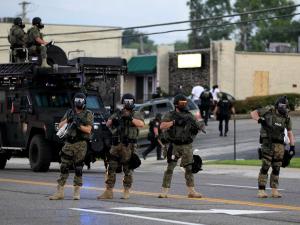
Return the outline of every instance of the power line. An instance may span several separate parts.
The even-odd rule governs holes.
[[[235,17],[238,16],[250,14],[256,14],[273,11],[287,9],[292,8],[296,8],[300,6],[300,4],[296,4],[298,5],[292,5],[277,7],[264,9],[245,12],[232,14],[228,15],[219,16],[206,18],[194,20],[190,20],[178,21],[166,23],[162,23],[146,25],[136,26],[121,28],[115,28],[98,30],[82,31],[73,32],[57,33],[44,34],[44,36],[52,36],[71,35],[77,34],[94,33],[98,33],[116,31],[145,28],[154,27],[165,26],[176,25],[185,23],[196,22],[203,22],[211,20],[215,20],[225,18]],[[0,36],[0,39],[7,38],[6,36]]]
[[[169,30],[165,31],[155,32],[144,34],[129,35],[121,36],[110,37],[98,38],[84,39],[65,41],[57,41],[54,43],[74,43],[92,41],[108,40],[113,39],[119,39],[129,37],[134,37],[147,36],[161,34],[171,33],[176,32],[180,32],[194,30],[198,30],[212,28],[227,26],[237,25],[240,24],[251,23],[266,20],[270,20],[279,18],[292,17],[298,15],[300,15],[300,13],[295,13],[293,14],[283,15],[279,16],[269,17],[257,19],[243,21],[235,22],[230,23],[230,22],[217,25],[212,25],[197,27],[193,28]],[[9,47],[9,45],[0,45],[0,47]]]

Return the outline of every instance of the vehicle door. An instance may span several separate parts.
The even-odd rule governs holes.
[[[145,125],[143,128],[139,129],[139,136],[140,138],[144,138],[147,137],[148,132],[149,128],[149,124],[150,120],[154,119],[154,112],[153,105],[144,105],[143,107],[142,105],[139,111],[144,117],[144,121]]]

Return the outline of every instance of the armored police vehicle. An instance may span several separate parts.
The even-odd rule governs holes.
[[[48,171],[51,162],[59,161],[59,153],[64,142],[58,138],[56,134],[60,120],[66,111],[73,105],[72,97],[79,91],[83,91],[87,96],[87,109],[91,110],[94,114],[93,136],[89,142],[87,155],[85,161],[86,165],[90,164],[106,150],[110,148],[110,133],[105,124],[108,117],[109,113],[105,108],[99,92],[91,83],[103,82],[107,79],[114,79],[119,75],[123,74],[127,71],[126,60],[119,58],[96,58],[80,57],[67,62],[63,65],[54,65],[50,68],[42,68],[33,62],[0,64],[0,169],[4,169],[8,160],[12,157],[28,157],[32,171]]]

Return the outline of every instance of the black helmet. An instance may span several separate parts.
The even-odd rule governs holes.
[[[278,98],[275,103],[275,107],[280,114],[285,116],[287,115],[289,106],[288,105],[288,100],[286,96],[282,96]]]
[[[20,27],[23,28],[25,27],[25,25],[20,17],[16,17],[18,18],[15,18],[13,22],[15,26],[16,25]]]
[[[131,157],[128,164],[129,164],[129,169],[133,170],[137,168],[141,165],[141,161],[139,157],[136,153],[132,153]]]
[[[175,107],[181,110],[187,109],[186,108],[187,104],[187,100],[186,96],[182,94],[179,94],[175,96],[174,99],[173,104],[174,102]]]
[[[36,25],[37,27],[41,29],[44,28],[44,23],[43,25],[42,21],[40,17],[34,17],[32,20],[32,25]]]
[[[198,155],[193,155],[193,160],[192,169],[192,173],[197,173],[202,170],[202,158]]]
[[[79,92],[75,94],[74,97],[74,106],[79,109],[84,109],[86,105],[86,95],[84,93],[80,92]]]
[[[135,102],[135,99],[133,95],[129,93],[127,93],[123,95],[121,100],[121,104],[123,104],[125,109],[131,110],[133,109],[135,105],[134,106]]]

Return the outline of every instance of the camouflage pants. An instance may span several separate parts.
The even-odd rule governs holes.
[[[47,57],[47,48],[44,46],[34,46],[36,45],[32,46],[28,49],[29,53],[29,55],[34,55],[38,56],[40,55],[42,59],[46,59]]]
[[[278,188],[278,182],[279,178],[280,168],[281,167],[284,154],[284,145],[282,144],[274,144],[270,145],[266,142],[265,141],[262,145],[262,164],[258,178],[258,185],[259,189],[265,189],[268,177],[268,171],[271,166],[272,168],[272,172],[270,178],[270,187],[273,188]]]
[[[180,166],[184,167],[185,169],[185,175],[186,185],[189,187],[194,187],[194,177],[192,171],[192,167],[191,163],[193,162],[193,155],[192,144],[184,145],[178,145],[172,144],[173,146],[172,155],[171,160],[169,160],[167,168],[164,174],[162,187],[165,188],[170,188],[173,172],[175,168],[177,165],[177,161],[180,157],[181,158],[181,162]]]
[[[81,142],[76,142],[72,144],[67,142],[65,144],[62,149],[61,154],[60,176],[58,180],[57,181],[59,185],[63,186],[66,182],[69,175],[69,169],[70,167],[74,167],[75,171],[74,180],[73,182],[74,186],[82,186],[82,175],[83,163],[86,153],[87,149],[87,145],[86,141],[79,141]]]
[[[110,154],[107,171],[106,177],[106,181],[105,181],[107,188],[113,188],[115,184],[116,180],[116,171],[120,162],[122,165],[123,170],[124,174],[123,183],[124,188],[131,188],[133,180],[132,175],[132,171],[129,167],[129,161],[133,152],[135,151],[136,145],[137,144],[130,144],[128,145],[120,144],[116,146],[112,146],[110,150]]]

